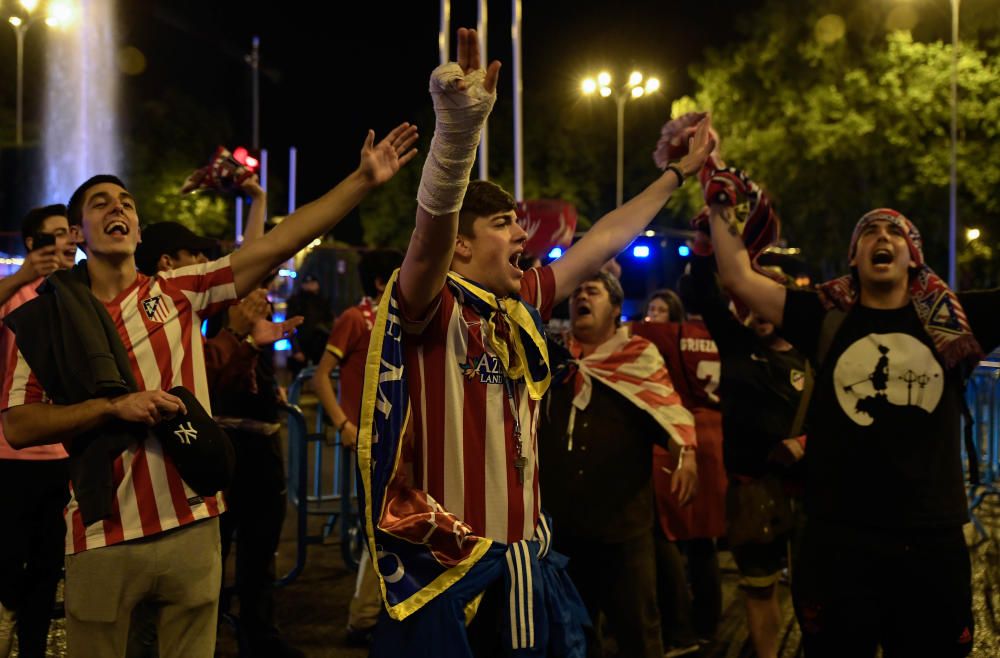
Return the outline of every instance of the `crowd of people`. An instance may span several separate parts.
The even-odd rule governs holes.
[[[231,254],[174,221],[141,226],[136,201],[118,177],[98,174],[78,187],[67,204],[34,209],[23,219],[25,265],[0,283],[1,357],[0,512],[6,529],[0,548],[0,657],[15,629],[21,657],[44,656],[56,589],[64,571],[67,652],[78,657],[208,657],[214,653],[224,561],[235,536],[241,646],[253,656],[303,656],[274,623],[274,558],[287,506],[279,411],[282,403],[271,345],[306,324],[294,347],[294,369],[317,362],[312,389],[344,449],[356,450],[365,552],[346,624],[348,639],[379,657],[588,656],[659,658],[704,652],[718,630],[722,609],[719,544],[733,552],[755,655],[777,658],[781,627],[778,584],[789,579],[807,656],[964,656],[972,650],[973,626],[960,430],[964,382],[984,351],[1000,345],[999,291],[954,292],[926,265],[916,225],[893,209],[875,209],[859,220],[848,249],[849,275],[809,290],[791,288],[760,269],[755,259],[777,231],[766,195],[743,172],[724,166],[708,116],[688,114],[665,127],[660,176],[641,193],[598,221],[556,261],[522,269],[526,239],[512,196],[494,183],[469,180],[482,129],[496,100],[500,62],[484,63],[474,31],[461,29],[456,61],[436,68],[429,79],[436,123],[420,179],[414,231],[405,254],[379,249],[364,254],[359,269],[365,296],[333,321],[316,280],[306,282],[288,321],[272,322],[266,288],[278,265],[327,231],[415,156],[416,127],[403,123],[377,143],[369,131],[357,170],[264,235],[266,195],[254,177],[240,183],[253,202],[242,246]],[[655,291],[638,321],[622,323],[623,288],[606,264],[644,230],[677,189],[696,177],[705,199],[690,267],[674,289]],[[546,330],[556,308],[568,302],[569,331]],[[77,245],[88,257],[74,266]]]

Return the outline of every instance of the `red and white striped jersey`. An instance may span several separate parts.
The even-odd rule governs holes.
[[[9,444],[3,434],[2,425],[0,423],[0,459],[17,460],[49,460],[67,458],[67,453],[61,444],[34,446],[15,450]],[[13,374],[17,361],[17,351],[14,333],[4,326],[0,331],[0,356],[3,370],[2,375],[5,391]],[[37,297],[37,287],[43,282],[44,278],[40,277],[17,290],[0,308],[0,321],[23,304]]]
[[[446,285],[439,296],[440,304],[426,322],[406,327],[404,346],[412,411],[414,484],[471,527],[476,535],[507,543],[533,538],[540,508],[537,460],[537,433],[539,403],[530,399],[523,381],[514,383],[514,401],[508,397],[504,372],[496,356],[483,346],[480,317],[471,309],[459,303]],[[525,271],[520,290],[521,298],[538,309],[544,322],[551,316],[555,291],[555,277],[548,266]],[[518,456],[514,432],[514,408],[521,423],[522,455],[527,461],[522,485],[514,464]]]
[[[105,306],[129,355],[132,371],[140,391],[166,389],[183,384],[211,414],[200,324],[201,319],[216,312],[237,297],[229,257],[217,261],[193,265],[148,277],[139,273],[136,281]],[[165,456],[157,439],[150,434],[143,443],[131,446],[115,459],[113,468],[116,493],[111,517],[84,527],[73,493],[66,511],[67,532],[65,553],[70,554],[155,534],[220,514],[225,509],[221,494],[203,498],[194,493],[182,480],[171,460]],[[1,402],[3,409],[25,404],[45,401],[45,394],[19,351],[13,375],[7,379]]]

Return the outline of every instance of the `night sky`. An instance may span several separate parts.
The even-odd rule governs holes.
[[[250,75],[243,59],[255,34],[261,38],[261,142],[271,152],[271,172],[284,176],[288,145],[299,146],[299,202],[316,198],[355,166],[358,149],[368,126],[382,134],[398,122],[428,115],[427,78],[437,61],[438,3],[431,0],[396,2],[339,3],[198,1],[182,0],[121,3],[120,40],[141,50],[148,63],[143,74],[126,78],[124,91],[126,120],[130,101],[171,88],[198,98],[207,107],[222,107],[231,119],[234,141],[251,141]],[[665,85],[663,95],[642,110],[666,119],[671,99],[693,90],[686,72],[707,47],[738,37],[738,23],[762,3],[758,0],[697,2],[571,2],[564,0],[528,0],[523,3],[524,89],[563,88],[566,107],[581,103],[578,84],[584,73],[605,67],[624,76],[632,66],[656,71]],[[510,2],[490,2],[489,56],[502,60],[500,96],[511,94]],[[453,1],[452,28],[475,25],[476,2]],[[613,103],[605,108],[608,141],[614,140]],[[434,126],[420,125],[424,148]],[[531,122],[532,106],[525,100],[524,121]],[[205,145],[206,157],[215,144]],[[650,151],[657,134],[650,134]]]

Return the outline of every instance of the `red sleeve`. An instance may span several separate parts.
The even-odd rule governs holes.
[[[340,361],[344,361],[348,355],[358,349],[358,339],[365,334],[365,323],[363,315],[359,309],[352,307],[340,315],[335,322],[328,339],[326,346],[326,350],[336,356]]]
[[[171,287],[183,291],[190,301],[192,310],[203,318],[210,317],[236,300],[236,293],[234,275],[230,262],[230,255],[217,260],[183,267],[167,271],[159,272],[156,276],[162,279],[161,285],[165,290]]]
[[[4,355],[6,368],[4,373],[2,395],[0,399],[0,410],[5,410],[17,406],[47,401],[44,391],[19,350],[14,348]],[[3,330],[9,332],[9,328]]]
[[[533,306],[539,311],[543,322],[549,322],[554,307],[555,285],[555,278],[551,267],[545,266],[540,268],[532,268],[524,272],[521,284],[520,295],[522,300]]]
[[[222,330],[214,337],[204,342],[205,367],[210,394],[217,394],[224,391],[245,391],[256,392],[256,384],[255,369],[257,361],[257,353],[248,343],[239,341],[230,331]]]

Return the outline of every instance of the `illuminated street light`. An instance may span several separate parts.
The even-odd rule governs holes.
[[[43,17],[32,14],[38,6],[38,0],[20,0],[23,17],[15,15],[8,18],[8,22],[14,31],[16,40],[16,103],[15,126],[15,141],[17,146],[21,146],[23,142],[23,73],[24,41],[27,33],[34,24],[40,20],[50,27],[68,27],[75,21],[76,11],[73,5],[67,0],[52,1],[49,5],[47,15]]]
[[[623,203],[624,149],[624,111],[626,102],[630,99],[637,99],[652,94],[661,88],[660,80],[654,77],[646,78],[643,86],[644,75],[639,71],[632,71],[628,77],[626,84],[616,89],[611,86],[612,76],[608,71],[601,71],[596,77],[596,85],[593,77],[586,77],[581,84],[581,90],[584,95],[592,95],[596,88],[602,98],[614,97],[617,108],[617,165],[616,188],[616,206],[620,207]]]
[[[967,241],[971,242],[977,239],[981,236],[981,231],[977,228],[970,228],[966,230],[966,237]]]

